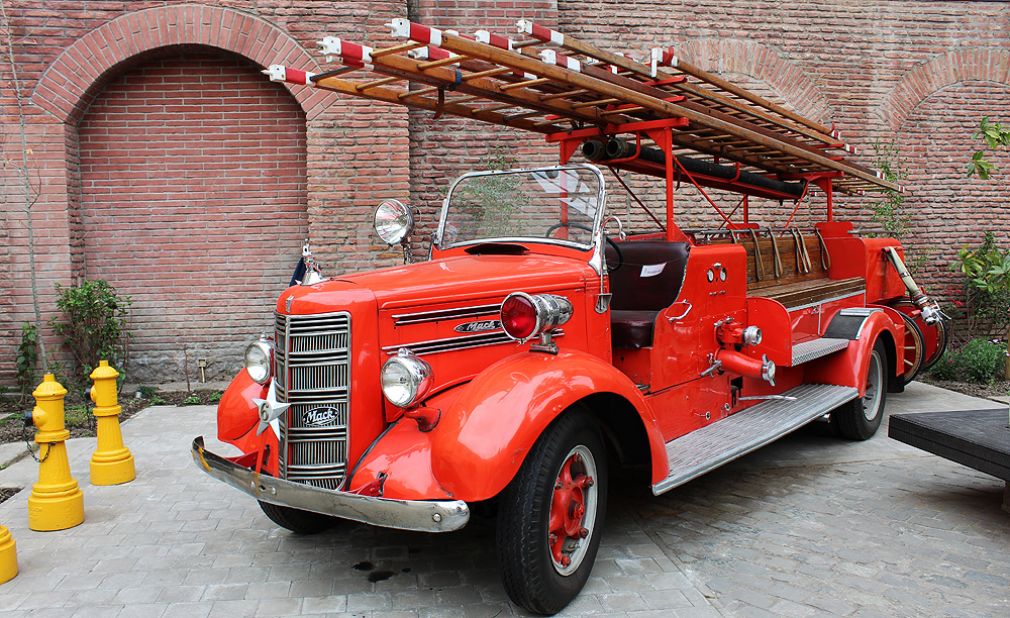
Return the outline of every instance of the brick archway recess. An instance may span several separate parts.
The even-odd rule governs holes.
[[[262,66],[278,63],[318,70],[319,65],[298,42],[282,30],[257,16],[234,9],[214,6],[185,4],[152,8],[125,14],[89,32],[63,51],[45,71],[35,88],[31,99],[32,103],[67,124],[76,124],[87,109],[96,92],[116,67],[144,53],[161,48],[186,45],[199,45],[217,48],[243,56]],[[310,121],[327,108],[336,98],[335,93],[298,86],[287,86]]]
[[[990,48],[961,48],[935,57],[914,67],[904,75],[885,101],[882,112],[884,118],[893,131],[897,131],[920,104],[936,92],[947,86],[968,81],[979,81],[1002,85],[1010,85],[1010,50]]]

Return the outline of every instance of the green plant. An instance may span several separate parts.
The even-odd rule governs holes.
[[[996,169],[994,164],[987,157],[987,151],[993,151],[1001,147],[1010,147],[1010,129],[1005,128],[998,122],[990,122],[988,115],[980,121],[979,130],[973,135],[973,139],[981,139],[987,148],[976,150],[973,154],[968,166],[967,177],[977,175],[983,180],[988,180]]]
[[[143,385],[138,387],[137,391],[143,399],[151,399],[158,395],[158,388],[155,386],[147,386]]]
[[[128,310],[132,302],[129,297],[119,295],[113,286],[102,280],[84,281],[80,286],[70,287],[55,286],[58,294],[57,308],[62,314],[62,319],[55,317],[51,320],[51,324],[73,356],[75,366],[72,380],[86,384],[87,377],[101,359],[107,360],[119,371],[121,381],[125,373],[128,345],[128,334],[126,329]]]
[[[36,325],[27,322],[22,325],[20,342],[17,349],[15,365],[16,365],[16,377],[22,400],[31,394],[36,384],[36,370],[38,359],[38,333]]]
[[[187,397],[182,400],[181,405],[185,406],[194,405],[200,405],[202,402],[200,397],[197,393],[193,392],[188,395]]]
[[[901,239],[908,231],[911,224],[911,217],[904,208],[905,197],[901,192],[886,188],[883,192],[883,199],[871,204],[873,212],[872,218],[884,229],[885,236]],[[875,155],[875,164],[885,180],[895,183],[905,180],[908,176],[908,170],[902,159],[896,140],[892,139],[890,142],[877,141],[873,144]]]
[[[965,277],[963,306],[969,332],[990,335],[1002,335],[1010,324],[1010,249],[1004,249],[998,246],[994,232],[986,232],[982,244],[974,248],[963,248],[958,251],[958,258],[952,266]]]
[[[980,339],[973,339],[959,350],[947,352],[934,367],[930,370],[930,374],[937,379],[962,381],[983,384],[991,384],[1002,376],[1006,360],[1006,347],[1001,343]]]
[[[212,391],[208,396],[207,401],[211,404],[215,404],[219,403],[223,395],[223,391]]]

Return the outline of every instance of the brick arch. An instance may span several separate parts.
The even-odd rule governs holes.
[[[295,39],[274,25],[254,15],[230,8],[215,6],[185,4],[152,8],[124,14],[87,33],[64,50],[47,68],[35,88],[30,101],[65,123],[76,123],[86,110],[96,91],[120,66],[141,55],[162,48],[198,45],[221,49],[244,56],[262,66],[278,63],[318,70],[319,65]],[[337,97],[334,93],[298,86],[287,86],[309,119],[314,118]]]
[[[935,57],[914,67],[904,75],[888,97],[883,110],[884,117],[894,130],[899,129],[918,106],[934,93],[948,86],[963,82],[978,81],[1004,85],[1010,84],[1010,50],[994,48],[962,48]]]
[[[810,79],[800,65],[785,58],[774,48],[754,41],[718,38],[689,39],[677,47],[677,53],[689,61],[709,71],[724,74],[728,73],[747,76],[766,84],[787,104],[803,115],[823,123],[830,119],[832,110],[828,101],[814,81]]]

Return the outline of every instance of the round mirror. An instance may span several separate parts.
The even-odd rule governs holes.
[[[414,222],[413,214],[409,208],[398,200],[390,199],[382,202],[375,211],[374,224],[376,232],[383,241],[392,246],[403,242],[413,230]]]

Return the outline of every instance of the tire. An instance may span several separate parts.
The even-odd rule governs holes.
[[[866,383],[866,396],[851,401],[832,412],[832,419],[839,435],[850,440],[867,440],[875,434],[882,421],[886,401],[888,374],[885,363],[887,356],[883,343],[878,339],[873,348],[867,370]]]
[[[563,609],[582,590],[593,568],[601,537],[605,518],[607,493],[607,468],[606,451],[595,423],[587,414],[571,412],[562,416],[545,431],[526,458],[520,470],[501,496],[497,525],[496,545],[504,586],[512,601],[533,613],[551,615]]]
[[[296,534],[309,535],[318,533],[333,527],[338,522],[337,518],[321,514],[273,504],[261,501],[257,501],[266,516],[277,525]]]

